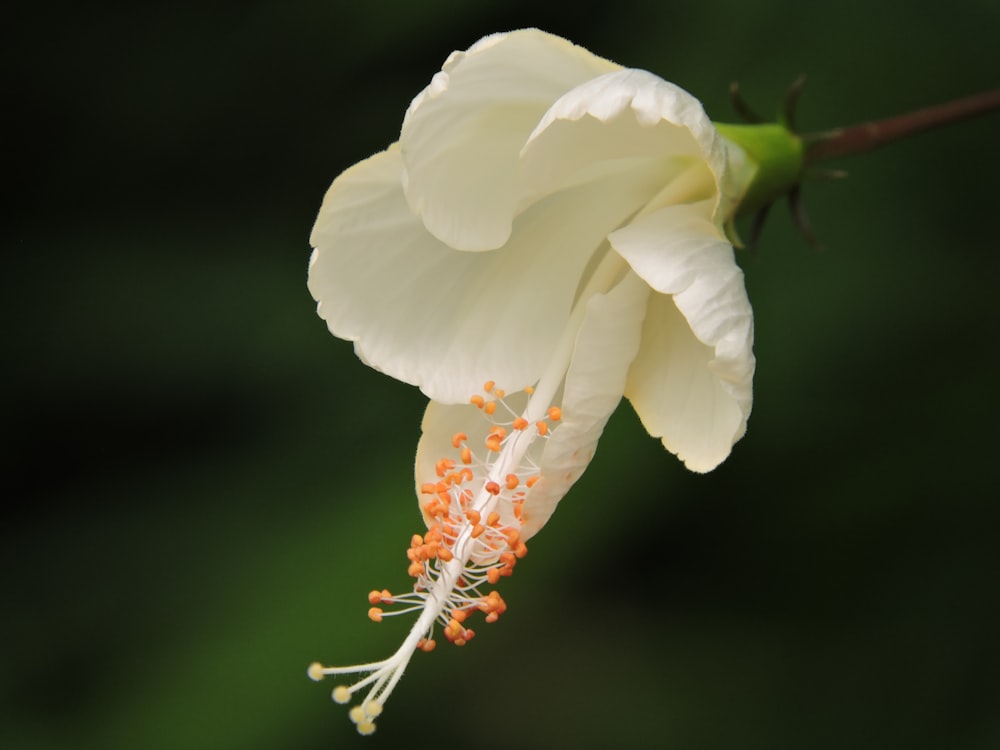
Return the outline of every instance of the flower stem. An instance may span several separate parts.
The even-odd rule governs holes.
[[[834,158],[862,153],[929,129],[956,122],[995,110],[1000,109],[1000,88],[885,119],[803,136],[808,145],[806,151],[806,165],[810,166]]]

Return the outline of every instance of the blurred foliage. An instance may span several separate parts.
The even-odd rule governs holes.
[[[3,467],[11,498],[1,532],[4,609],[0,635],[0,746],[21,750],[78,749],[390,747],[421,740],[460,747],[877,748],[1000,747],[997,511],[996,285],[997,115],[848,160],[849,182],[807,184],[805,199],[826,251],[811,251],[776,209],[755,255],[742,255],[757,319],[758,378],[751,430],[725,465],[709,476],[690,476],[645,433],[626,404],[613,419],[596,460],[503,590],[511,611],[467,648],[417,656],[373,738],[364,741],[304,670],[309,661],[356,662],[389,654],[407,623],[368,623],[364,592],[405,585],[403,547],[418,524],[410,467],[424,401],[419,393],[365,368],[326,331],[304,286],[309,230],[324,191],[337,172],[395,139],[406,106],[450,53],[494,31],[538,25],[629,66],[647,68],[693,91],[717,120],[732,119],[725,88],[736,78],[755,107],[766,110],[801,71],[810,74],[799,122],[811,131],[896,113],[997,86],[1000,4],[978,0],[933,5],[789,2],[615,2],[588,11],[542,2],[214,2],[192,4],[23,4],[8,11],[2,71],[7,94],[2,306],[6,323]]]

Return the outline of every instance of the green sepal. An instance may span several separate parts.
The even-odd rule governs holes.
[[[801,138],[781,124],[723,124],[716,123],[715,127],[722,136],[742,149],[755,168],[735,210],[734,217],[754,213],[771,204],[780,197],[790,192],[801,180],[805,164],[805,149]]]

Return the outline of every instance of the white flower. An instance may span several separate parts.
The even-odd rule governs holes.
[[[647,430],[696,472],[717,467],[745,431],[753,394],[752,313],[732,248],[722,229],[738,197],[727,167],[732,154],[694,97],[646,71],[626,69],[536,29],[486,37],[463,53],[455,52],[406,112],[399,142],[338,176],[326,196],[313,232],[309,287],[332,334],[355,342],[356,354],[376,369],[419,387],[430,398],[417,457],[417,487],[429,535],[410,546],[415,593],[400,597],[373,591],[372,604],[388,599],[411,603],[423,612],[399,652],[384,662],[341,669],[310,667],[311,676],[368,670],[370,677],[333,695],[340,701],[367,684],[375,687],[354,713],[360,731],[367,732],[415,647],[426,645],[435,620],[444,623],[448,640],[466,642],[465,615],[478,608],[494,620],[503,608],[478,590],[504,576],[590,461],[604,425],[624,394],[630,399]]]

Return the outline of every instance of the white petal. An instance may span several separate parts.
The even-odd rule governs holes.
[[[334,182],[325,199],[311,239],[315,249],[310,265],[309,288],[319,303],[318,310],[334,335],[353,341],[361,359],[396,378],[420,387],[431,399],[462,404],[490,378],[511,392],[537,380],[564,330],[581,276],[595,250],[605,241],[606,234],[647,201],[655,184],[652,178],[585,185],[550,196],[519,216],[510,242],[498,252],[466,253],[452,250],[430,235],[407,207],[400,185],[401,161],[396,146],[349,169]]]
[[[579,332],[564,388],[562,403],[562,419],[550,437],[541,456],[540,472],[542,479],[529,493],[524,504],[522,538],[530,538],[546,523],[558,503],[590,463],[606,422],[620,401],[625,387],[628,368],[637,352],[649,288],[631,272],[608,293],[592,297],[588,302],[586,316]]]
[[[713,469],[727,457],[733,444],[744,434],[752,402],[752,379],[754,370],[752,312],[745,290],[742,273],[735,262],[732,249],[706,215],[705,206],[676,206],[665,208],[611,234],[612,245],[653,289],[661,293],[652,297],[644,325],[641,350],[630,371],[626,393],[649,433],[658,437],[694,471],[704,472]]]
[[[716,197],[726,164],[725,145],[698,101],[684,90],[642,70],[627,69],[606,74],[578,86],[554,103],[541,120],[522,151],[522,170],[526,181],[536,193],[543,194],[572,182],[596,168],[607,169],[610,162],[627,163],[631,160],[656,160],[669,162],[663,173],[663,183],[694,164],[703,165],[701,184],[689,186],[692,192],[686,196],[671,195],[671,201]]]
[[[465,52],[454,52],[426,89],[415,98],[407,112],[400,137],[405,167],[405,192],[411,209],[421,216],[429,231],[451,247],[463,250],[487,250],[503,246],[511,232],[511,223],[522,193],[518,175],[518,153],[543,114],[557,98],[580,83],[619,67],[561,38],[533,29],[529,29],[487,37]]]

